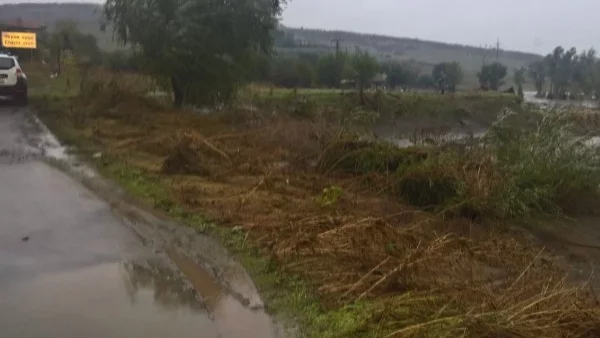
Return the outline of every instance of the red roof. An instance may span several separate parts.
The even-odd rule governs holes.
[[[34,30],[40,29],[44,27],[45,26],[40,23],[35,21],[18,19],[14,19],[12,20],[8,20],[0,21],[0,26],[5,26],[13,28],[20,28]]]

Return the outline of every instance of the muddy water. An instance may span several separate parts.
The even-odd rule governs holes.
[[[541,98],[536,97],[536,92],[526,91],[528,92],[524,92],[524,101],[535,104],[539,106],[546,107],[559,107],[570,106],[586,108],[597,108],[599,107],[597,102],[586,100],[581,101],[575,100],[552,100]]]
[[[40,130],[30,126],[23,110],[0,106],[0,337],[30,338],[103,337],[125,338],[200,337],[213,338],[274,337],[271,321],[263,312],[252,310],[219,286],[207,271],[180,256],[172,255],[180,269],[175,265],[162,248],[142,239],[113,207],[75,180],[46,162],[45,157],[52,153],[41,147],[56,141],[46,135],[32,135]]]
[[[207,307],[214,316],[214,322],[217,327],[218,331],[226,337],[251,337],[272,338],[276,337],[272,324],[271,318],[260,309],[252,310],[228,293],[216,282],[214,277],[204,268],[199,266],[189,259],[179,254],[174,249],[168,249],[167,253],[170,257],[192,283],[195,289],[203,298]]]
[[[26,279],[11,285],[0,284],[3,290],[0,302],[0,320],[3,337],[88,337],[92,338],[117,337],[143,337],[150,338],[173,337],[221,337],[211,321],[205,310],[197,307],[192,294],[178,288],[164,276],[154,276],[141,273],[126,263],[104,263],[78,269],[47,273],[37,278]]]

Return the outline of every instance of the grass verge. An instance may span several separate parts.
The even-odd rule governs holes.
[[[72,128],[66,127],[54,118],[56,113],[70,111],[70,99],[66,97],[54,97],[50,102],[46,98],[36,97],[31,101],[44,112],[39,116],[43,121],[57,136],[63,144],[77,147],[77,151],[88,160],[100,174],[120,184],[133,196],[178,220],[180,224],[197,229],[221,242],[236,259],[244,266],[255,282],[267,307],[267,311],[290,325],[298,325],[300,329],[300,336],[313,337],[352,337],[366,326],[369,312],[369,304],[355,304],[336,309],[328,309],[320,302],[313,289],[302,277],[279,269],[277,263],[254,247],[245,244],[247,239],[244,233],[227,228],[217,226],[200,215],[186,212],[172,196],[168,188],[169,181],[157,175],[152,175],[133,166],[117,156],[104,156],[100,159],[95,159],[90,155],[105,150],[88,138],[83,138]],[[376,337],[372,333],[360,337]]]
[[[268,306],[276,312],[292,313],[310,337],[533,337],[592,336],[598,333],[600,311],[587,285],[569,281],[567,271],[553,254],[497,223],[509,216],[488,217],[488,210],[501,210],[497,193],[507,177],[515,180],[516,192],[535,191],[535,184],[551,185],[550,193],[538,194],[529,200],[517,196],[517,201],[535,201],[539,197],[555,202],[562,183],[556,176],[591,174],[586,166],[543,171],[543,175],[519,175],[519,165],[532,158],[528,168],[559,162],[575,147],[558,152],[540,146],[542,156],[532,157],[533,152],[512,150],[504,163],[502,157],[472,157],[482,151],[500,153],[525,140],[543,142],[545,134],[531,138],[524,132],[513,142],[490,141],[491,147],[475,148],[473,144],[455,149],[421,148],[402,151],[365,140],[326,119],[280,114],[274,115],[251,111],[205,115],[165,108],[125,91],[112,100],[122,88],[110,81],[72,100],[43,103],[42,118],[60,135],[94,151],[104,152],[98,170],[127,187],[130,191],[190,225],[199,227],[219,238],[244,263],[262,291]],[[475,220],[461,213],[444,213],[459,199],[478,202],[480,217]]]

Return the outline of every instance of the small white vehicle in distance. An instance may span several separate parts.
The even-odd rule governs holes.
[[[9,97],[18,104],[25,106],[28,102],[28,93],[27,78],[18,62],[17,57],[7,54],[0,53],[0,96],[7,96]]]

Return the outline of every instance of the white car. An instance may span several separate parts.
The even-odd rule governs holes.
[[[11,55],[0,53],[0,96],[7,96],[11,98],[20,105],[27,105],[28,99],[28,93],[27,78],[18,62],[17,58]]]

